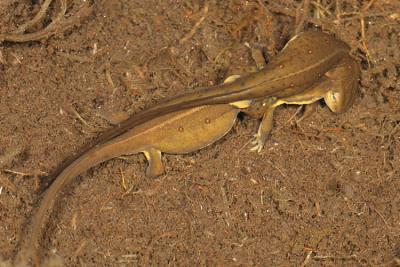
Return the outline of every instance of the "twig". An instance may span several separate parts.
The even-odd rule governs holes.
[[[124,190],[127,191],[128,188],[126,184],[125,179],[124,173],[122,169],[123,168],[120,168],[121,182],[121,184]]]
[[[361,8],[361,11],[359,15],[361,32],[361,41],[360,39],[361,45],[365,53],[367,58],[367,62],[370,67],[371,63],[371,55],[369,51],[368,47],[366,43],[365,24],[365,17],[364,13],[372,6],[375,1],[376,0],[371,0]]]
[[[374,3],[376,0],[370,0],[366,5],[361,8],[361,11],[364,12],[368,10]]]
[[[17,186],[16,188],[15,184],[6,177],[1,174],[0,175],[0,184],[4,186],[5,188],[14,193],[17,191]]]
[[[304,19],[309,23],[313,23],[312,24],[321,26],[324,30],[327,30],[334,31],[334,30],[336,26],[332,21],[326,19],[320,18],[318,19],[309,17]],[[291,10],[288,8],[273,4],[270,4],[268,8],[274,13],[278,13],[294,18],[296,18],[296,13]]]
[[[42,39],[46,39],[55,34],[59,32],[65,31],[80,23],[81,19],[90,15],[93,9],[93,7],[87,4],[81,8],[78,12],[69,18],[65,18],[63,13],[64,9],[63,7],[58,16],[45,28],[34,33],[20,34],[16,34],[12,33],[8,34],[0,34],[0,42],[6,41],[13,42],[20,42],[37,41]]]
[[[90,63],[94,62],[94,58],[86,56],[83,56],[71,54],[59,51],[57,54],[67,59],[72,61],[76,61],[80,63]]]
[[[17,30],[13,31],[13,34],[20,34],[25,32],[26,30],[31,28],[42,20],[46,13],[48,8],[53,0],[45,0],[45,1],[42,5],[39,11],[32,20],[25,23],[20,26],[19,26]]]
[[[92,126],[87,123],[85,119],[83,119],[83,117],[77,112],[75,108],[71,107],[71,109],[76,118],[83,124],[88,127],[90,128],[94,128]]]
[[[6,63],[6,62],[3,56],[2,50],[0,50],[0,64],[1,64],[5,65]]]
[[[70,106],[70,109],[71,111],[74,115],[81,123],[87,127],[90,133],[95,133],[100,131],[95,127],[89,124],[76,110],[73,106]],[[85,132],[84,130],[83,132]]]
[[[14,147],[14,148],[7,150],[4,154],[0,156],[0,167],[1,167],[7,164],[11,161],[18,155],[22,152],[22,148],[20,147]]]
[[[116,88],[111,75],[110,69],[107,67],[105,70],[105,76],[107,81],[111,87],[113,92],[114,92]]]
[[[317,260],[334,259],[339,259],[343,260],[356,259],[357,257],[357,255],[353,254],[352,255],[346,256],[341,256],[325,255],[316,255],[312,258]]]
[[[338,16],[341,21],[346,21],[351,20],[358,19],[362,12],[349,12],[345,13],[342,13]],[[378,17],[387,17],[393,14],[397,14],[396,13],[390,12],[372,12],[368,13],[363,13],[363,17],[365,18]]]
[[[287,123],[291,122],[301,111],[303,109],[303,105],[301,105],[297,108],[296,112],[285,122]]]
[[[371,60],[371,56],[365,41],[366,40],[365,29],[365,22],[364,17],[361,13],[359,18],[360,20],[361,41],[360,39],[361,45],[362,47],[365,52],[365,53],[367,57],[367,61],[369,66],[372,64],[370,64]]]
[[[376,208],[374,204],[372,206],[373,209],[383,221],[388,228],[390,228],[390,227],[387,221],[380,211]]]
[[[206,2],[203,9],[203,16],[197,21],[193,27],[184,37],[179,40],[179,44],[182,44],[189,40],[196,32],[204,21],[208,13],[209,8],[209,4],[210,3]]]
[[[34,176],[34,174],[32,173],[28,173],[16,171],[9,169],[4,169],[4,172],[10,173],[22,176],[24,177],[29,176]]]
[[[296,25],[295,34],[297,34],[304,30],[304,25],[308,16],[310,4],[310,0],[303,0],[303,4],[297,9],[296,16]]]
[[[307,252],[307,254],[305,259],[300,266],[301,267],[305,267],[307,265],[311,258],[311,256],[313,252],[314,251],[310,250]]]
[[[328,8],[327,8],[318,2],[316,2],[314,1],[310,3],[316,8],[318,12],[316,17],[317,19],[321,18],[321,13],[323,13],[329,16],[331,16],[332,15]],[[324,12],[319,12],[322,10]]]
[[[279,167],[269,160],[267,160],[267,164],[268,163],[280,173],[283,177],[287,178],[287,175],[282,171],[280,167]]]
[[[252,137],[251,139],[250,137],[249,140],[244,144],[243,145],[236,153],[239,155],[240,155],[240,153],[247,145],[253,141]]]
[[[337,23],[340,24],[341,20],[341,14],[342,16],[340,4],[341,3],[340,0],[336,0],[335,3],[335,12]]]

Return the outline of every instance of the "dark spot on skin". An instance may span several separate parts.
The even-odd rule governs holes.
[[[183,127],[179,127],[178,130],[179,132],[183,132],[184,130],[184,128]]]
[[[210,124],[211,122],[212,121],[208,118],[206,118],[205,121],[206,124]]]
[[[246,83],[243,81],[241,82],[240,83],[240,87],[246,87]]]

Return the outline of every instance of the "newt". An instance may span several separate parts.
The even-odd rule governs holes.
[[[277,106],[284,103],[279,102],[271,103],[278,99],[282,99],[289,96],[300,95],[316,84],[328,80],[332,81],[341,75],[334,74],[329,76],[329,72],[346,63],[351,65],[349,72],[359,72],[358,64],[349,56],[350,49],[347,44],[326,33],[315,31],[306,31],[295,36],[289,41],[279,54],[266,65],[264,61],[259,54],[255,58],[259,71],[246,74],[241,77],[219,85],[203,88],[167,99],[154,106],[137,113],[119,124],[103,133],[90,145],[82,149],[82,151],[64,162],[52,174],[45,178],[41,184],[41,191],[47,188],[65,168],[77,160],[94,146],[107,142],[136,126],[163,114],[198,106],[216,104],[231,104],[241,108],[248,106],[250,102],[259,104],[263,102],[263,108],[259,108],[259,114],[264,110],[265,119],[262,120],[256,139],[259,149],[265,141],[268,134],[264,129],[270,120],[268,116],[271,104]],[[343,112],[351,106],[353,98],[348,96],[355,94],[347,92],[355,90],[345,90],[334,95],[343,95],[336,105],[342,107],[335,112]],[[354,74],[357,83],[359,74]],[[322,86],[328,87],[327,81]],[[334,94],[335,90],[327,90]],[[242,102],[247,100],[246,104]]]
[[[307,31],[292,38],[280,53],[267,64],[259,56],[257,61],[259,70],[230,80],[222,84],[181,95],[162,102],[153,107],[138,113],[100,136],[93,146],[89,147],[66,163],[52,175],[54,181],[44,194],[33,217],[32,230],[28,240],[35,266],[40,264],[39,243],[44,225],[50,209],[53,207],[56,197],[63,187],[75,177],[103,161],[122,155],[143,152],[150,163],[145,175],[152,177],[162,174],[161,152],[181,154],[197,150],[221,138],[232,126],[238,112],[242,110],[263,118],[255,137],[253,150],[261,150],[272,128],[274,110],[281,104],[312,104],[323,98],[332,112],[339,113],[346,111],[353,103],[358,91],[359,67],[357,63],[349,54],[350,48],[343,42],[326,33],[311,31]]]

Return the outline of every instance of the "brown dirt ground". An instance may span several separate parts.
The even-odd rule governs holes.
[[[227,75],[245,72],[254,66],[244,42],[263,45],[269,58],[277,53],[303,21],[295,18],[296,8],[304,6],[306,28],[314,27],[309,22],[316,23],[346,41],[354,48],[353,54],[362,65],[361,94],[354,105],[346,114],[335,115],[322,105],[311,117],[297,124],[291,118],[298,107],[291,106],[281,107],[275,116],[275,127],[266,148],[259,154],[250,152],[248,143],[259,121],[244,116],[226,137],[201,151],[187,155],[165,155],[164,160],[168,174],[156,180],[144,178],[145,160],[142,154],[109,161],[88,171],[69,187],[59,199],[46,228],[43,244],[45,258],[59,259],[52,264],[63,262],[68,266],[183,265],[344,266],[398,266],[400,259],[400,11],[400,2],[391,0],[295,1],[257,1],[231,0],[227,1],[175,0],[100,0],[93,3],[82,0],[69,0],[65,17],[72,18],[83,6],[92,5],[92,12],[70,27],[56,30],[55,35],[36,42],[3,42],[0,46],[0,256],[8,264],[18,250],[21,232],[32,214],[38,182],[67,158],[76,153],[110,125],[102,116],[123,110],[135,112],[153,104],[165,97],[221,82]],[[38,12],[43,1],[2,0],[0,4],[0,33],[12,32]],[[28,31],[35,32],[45,28],[60,11],[59,1],[52,2],[43,21]]]

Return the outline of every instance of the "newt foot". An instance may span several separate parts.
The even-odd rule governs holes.
[[[258,134],[254,134],[253,139],[254,140],[250,143],[254,146],[249,150],[251,151],[260,153],[264,146],[265,142],[265,140],[262,140],[261,136],[257,133]]]

